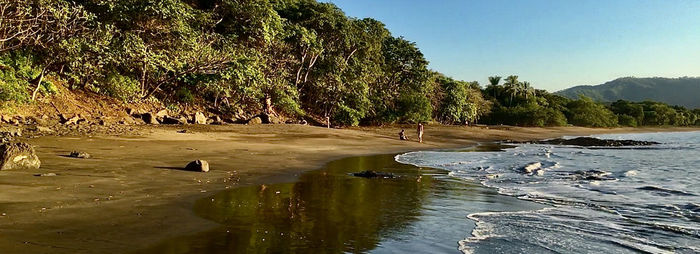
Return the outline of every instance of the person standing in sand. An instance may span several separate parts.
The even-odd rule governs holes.
[[[418,123],[417,128],[418,140],[421,144],[423,142],[423,138],[424,128],[422,124],[423,123]]]

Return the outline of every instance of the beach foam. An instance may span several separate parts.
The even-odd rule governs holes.
[[[436,167],[450,171],[450,176],[476,180],[487,186],[497,188],[499,193],[552,206],[550,210],[527,211],[522,213],[502,212],[472,214],[467,217],[475,221],[476,227],[469,237],[459,243],[459,249],[466,253],[504,252],[508,253],[553,251],[558,252],[604,252],[625,253],[629,252],[668,253],[696,253],[700,242],[700,208],[697,204],[697,197],[700,193],[700,175],[696,168],[700,163],[700,132],[685,133],[621,134],[598,136],[609,139],[628,139],[656,141],[662,143],[645,149],[589,149],[579,147],[525,144],[499,152],[416,152],[399,155],[395,159],[399,162],[425,167]]]

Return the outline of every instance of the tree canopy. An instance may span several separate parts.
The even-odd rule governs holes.
[[[436,121],[448,124],[482,123],[533,126],[556,126],[570,124],[589,126],[642,125],[691,125],[697,122],[698,112],[654,102],[635,103],[621,102],[605,105],[586,98],[572,100],[540,90],[515,75],[488,77],[489,83],[483,90],[477,82],[459,81],[428,69],[428,61],[414,42],[392,35],[382,22],[369,18],[360,19],[348,16],[334,4],[307,0],[21,0],[0,0],[0,100],[4,103],[31,103],[38,97],[52,95],[56,80],[70,88],[97,93],[127,101],[158,100],[166,104],[197,103],[225,112],[275,113],[291,118],[305,117],[319,119],[329,118],[336,125],[410,123]]]

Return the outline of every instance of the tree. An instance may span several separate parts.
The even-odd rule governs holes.
[[[518,76],[516,75],[511,75],[507,77],[506,76],[506,80],[504,84],[505,90],[507,94],[508,94],[510,99],[509,102],[509,106],[512,106],[513,98],[519,94],[520,92],[520,83],[518,80]]]
[[[536,95],[535,94],[535,91],[531,86],[529,82],[525,81],[519,83],[520,87],[520,93],[524,96],[526,100],[532,96]]]
[[[608,110],[605,106],[595,102],[590,98],[582,96],[577,100],[572,101],[567,105],[568,109],[568,113],[567,117],[569,122],[577,126],[598,127],[612,127],[617,126],[618,118],[612,111]]]
[[[482,98],[480,90],[471,88],[468,82],[454,80],[446,77],[443,77],[438,80],[445,94],[438,112],[438,118],[441,122],[451,124],[462,124],[466,122],[473,123],[475,122],[490,109],[490,104]]]

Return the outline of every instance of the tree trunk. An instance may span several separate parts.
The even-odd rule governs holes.
[[[37,93],[41,86],[41,83],[43,80],[46,68],[45,68],[42,70],[37,83],[36,86],[35,90],[33,92],[31,101],[35,101]]]
[[[298,87],[299,81],[300,83],[301,76],[301,72],[304,66],[305,60],[307,56],[307,55],[305,52],[302,56],[300,65],[297,71],[296,76],[295,83],[295,87]]]
[[[141,94],[142,96],[145,95],[146,91],[146,82],[147,68],[145,60],[143,66],[142,70],[141,85]]]

